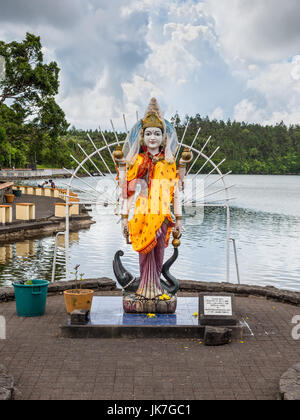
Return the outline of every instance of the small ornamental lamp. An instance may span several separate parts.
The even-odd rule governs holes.
[[[185,147],[182,153],[182,157],[181,155],[182,160],[186,161],[187,162],[191,160],[192,156],[192,154],[189,148],[187,147]]]
[[[115,150],[114,149],[113,155],[115,159],[119,160],[123,159],[123,152],[120,145],[118,145]]]
[[[173,234],[173,238],[174,238],[172,242],[172,244],[174,248],[178,248],[179,247],[181,243],[179,239],[181,237],[181,233],[179,231],[175,230],[171,233]]]

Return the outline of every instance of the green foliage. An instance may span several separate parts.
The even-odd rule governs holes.
[[[59,69],[56,63],[44,64],[43,61],[42,46],[40,42],[40,37],[27,33],[24,41],[7,43],[0,41],[0,55],[4,57],[6,70],[5,77],[0,83],[0,104],[4,104],[4,101],[11,98],[30,114],[33,114],[35,106],[40,107],[43,103],[45,97],[57,95],[59,84],[58,79]]]
[[[66,152],[66,146],[62,143],[61,136],[66,133],[68,126],[63,110],[59,107],[54,98],[58,92],[59,84],[59,69],[55,61],[48,64],[43,63],[42,46],[40,42],[40,37],[27,33],[24,41],[7,43],[0,41],[0,54],[5,60],[5,78],[0,81],[0,149],[3,153],[0,158],[0,164],[4,166],[24,167],[25,163],[43,163],[53,166],[62,166]]]
[[[300,125],[287,127],[282,123],[272,126],[264,127],[258,124],[249,124],[233,121],[210,121],[208,117],[203,118],[198,114],[190,119],[190,124],[183,143],[191,144],[199,127],[202,127],[194,147],[201,150],[210,135],[211,139],[204,151],[209,158],[218,146],[221,147],[213,157],[213,161],[217,164],[225,159],[220,168],[223,173],[229,172],[244,174],[279,174],[300,173]],[[89,133],[98,148],[105,145],[100,132],[96,130],[78,130],[72,126],[66,136],[62,136],[66,149],[65,159],[67,159],[67,149],[80,162],[85,157],[78,146],[79,143],[88,154],[93,153],[94,149],[87,137]],[[177,114],[171,119],[175,124],[179,140],[181,139],[184,132],[187,116],[182,122]],[[108,171],[97,154],[94,154],[93,160],[98,168],[104,172]],[[191,171],[195,174],[205,163],[205,159],[199,159]],[[115,142],[115,138],[112,132],[105,131],[104,134],[109,144]],[[87,160],[85,167],[90,173],[97,172],[95,166]],[[114,170],[114,166],[106,150],[103,155],[109,164],[110,170]],[[205,173],[211,172],[212,166],[207,163],[200,172]],[[119,140],[125,139],[126,133],[118,133]],[[81,171],[82,176],[87,174]]]
[[[300,125],[293,125],[288,127],[282,122],[274,126],[262,126],[258,124],[249,124],[228,120],[227,122],[214,120],[210,121],[208,117],[203,118],[198,114],[190,119],[190,127],[186,134],[184,142],[190,145],[193,140],[195,134],[198,127],[201,127],[200,134],[195,144],[194,148],[201,149],[209,136],[213,136],[204,151],[208,157],[213,153],[217,146],[221,146],[219,150],[213,157],[214,162],[218,163],[225,158],[226,160],[221,167],[223,173],[230,171],[233,173],[250,174],[281,174],[300,173]],[[185,125],[183,121],[177,125],[177,131],[179,140],[183,134]],[[204,160],[200,160],[194,166],[192,172],[196,172],[204,164]],[[212,168],[208,163],[201,172],[208,173]]]

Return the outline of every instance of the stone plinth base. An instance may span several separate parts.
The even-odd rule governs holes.
[[[166,314],[170,314],[175,313],[177,304],[177,297],[173,296],[167,300],[162,300],[158,298],[154,299],[149,299],[141,298],[135,295],[127,295],[123,297],[123,308],[125,313],[135,313]]]

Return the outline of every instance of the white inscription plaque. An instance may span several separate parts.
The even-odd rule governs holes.
[[[231,296],[204,296],[204,315],[215,315],[228,316],[232,316],[232,307]]]

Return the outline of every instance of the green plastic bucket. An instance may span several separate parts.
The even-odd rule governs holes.
[[[13,283],[14,288],[15,292],[15,296],[17,312],[18,316],[25,317],[30,317],[41,316],[45,313],[47,293],[49,282],[44,280],[40,280],[34,279],[32,281],[32,285],[28,285]]]
[[[13,194],[17,197],[21,197],[22,195],[22,191],[20,190],[13,190]]]

